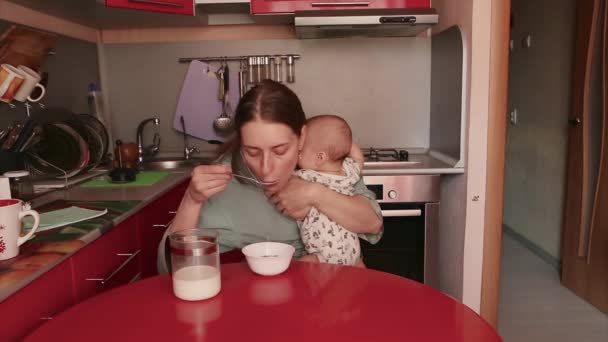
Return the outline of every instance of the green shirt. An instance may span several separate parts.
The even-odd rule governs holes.
[[[300,256],[305,253],[296,221],[289,217],[282,215],[269,201],[262,188],[247,182],[242,183],[233,178],[224,191],[213,196],[205,203],[201,211],[198,228],[212,228],[219,231],[220,252],[241,248],[249,244],[267,240],[286,243],[292,245],[296,248],[295,256]],[[375,194],[368,190],[361,179],[355,186],[354,195],[362,195],[369,199],[378,216],[381,217],[380,207],[375,200]],[[165,257],[165,242],[168,229],[159,246],[158,261],[159,274],[167,272]],[[378,243],[382,233],[376,234],[362,234],[360,237],[365,239],[371,243]],[[251,176],[251,173],[245,170],[242,174]]]

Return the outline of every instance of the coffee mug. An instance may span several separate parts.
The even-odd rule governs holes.
[[[25,102],[26,99],[31,102],[37,102],[41,100],[45,94],[45,87],[40,83],[41,77],[37,72],[28,67],[23,65],[19,65],[18,69],[23,72],[24,76],[23,82],[21,86],[15,95],[14,99],[21,102]],[[37,86],[41,89],[40,95],[36,98],[29,97]]]
[[[15,95],[24,81],[25,75],[22,71],[9,64],[0,64],[0,101],[10,103],[13,99]]]
[[[26,242],[35,232],[39,226],[40,220],[39,213],[33,210],[23,210],[23,201],[16,199],[0,199],[0,260],[4,260],[12,258],[19,254],[19,246]],[[25,236],[21,237],[20,234],[23,226],[21,220],[28,215],[34,217],[34,223],[32,228]]]

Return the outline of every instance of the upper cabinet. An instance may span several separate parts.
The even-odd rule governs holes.
[[[167,13],[189,15],[195,15],[195,0],[105,0],[106,6],[111,7],[124,8]]]
[[[282,14],[295,13],[296,11],[348,9],[393,9],[416,8],[431,8],[431,0],[251,0],[251,14]]]

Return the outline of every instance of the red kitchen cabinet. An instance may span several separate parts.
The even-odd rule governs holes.
[[[71,258],[73,275],[75,298],[79,302],[99,293],[127,283],[139,277],[140,269],[140,250],[137,239],[137,214],[122,222],[74,254]]]
[[[169,192],[144,208],[138,215],[139,219],[139,230],[140,242],[142,250],[141,267],[142,272],[141,277],[146,278],[157,274],[157,253],[158,247],[163,235],[174,216],[180,203],[184,193],[190,181],[187,181],[177,186]]]
[[[194,0],[106,0],[106,6],[110,7],[114,7],[149,11],[170,13],[174,14],[191,15],[193,16],[195,12],[195,5]]]
[[[280,14],[293,13],[297,11],[319,10],[338,9],[389,9],[418,8],[431,8],[430,0],[338,0],[251,0],[251,14]]]
[[[69,260],[64,260],[35,280],[0,303],[0,314],[2,325],[0,329],[0,341],[16,341],[20,340],[31,331],[37,327],[74,304],[75,300],[72,285],[71,269]]]

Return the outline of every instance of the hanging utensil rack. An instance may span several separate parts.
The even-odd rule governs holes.
[[[178,59],[179,63],[188,63],[193,61],[226,63],[231,61],[238,62],[240,67],[239,74],[239,93],[241,98],[248,88],[266,79],[270,79],[279,82],[295,83],[295,61],[301,58],[299,54],[269,54],[267,55],[228,56],[206,57],[184,57]]]

